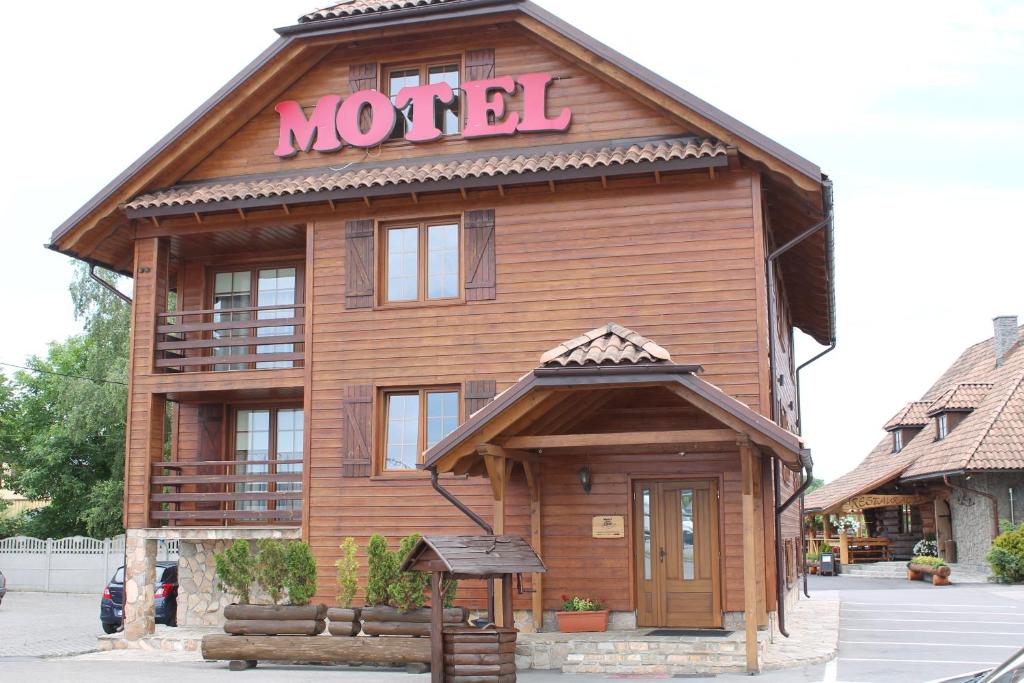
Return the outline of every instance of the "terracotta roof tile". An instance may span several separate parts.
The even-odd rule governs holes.
[[[465,0],[344,0],[335,4],[322,9],[318,9],[299,17],[298,22],[303,23],[371,14],[376,14],[415,7],[430,5],[435,5],[458,1],[465,2]]]
[[[963,383],[947,390],[938,398],[929,404],[926,412],[929,417],[948,411],[969,411],[974,409],[978,406],[994,386],[990,383]]]
[[[918,427],[927,424],[928,420],[926,413],[926,409],[929,404],[927,401],[917,401],[909,403],[895,415],[885,424],[884,429],[891,430],[900,427]]]
[[[201,205],[225,201],[279,197],[309,193],[490,176],[502,176],[532,172],[617,166],[639,163],[710,157],[728,154],[726,146],[716,140],[687,137],[656,140],[582,143],[576,148],[560,146],[548,151],[538,148],[527,150],[511,150],[485,156],[429,158],[388,163],[353,164],[337,169],[329,167],[282,174],[265,174],[184,184],[138,196],[125,205],[130,209]]]
[[[540,360],[541,366],[580,366],[589,365],[653,363],[671,363],[670,354],[662,347],[633,331],[610,321],[608,324],[590,331],[578,337],[563,343],[543,354]]]
[[[1024,342],[1020,342],[1008,352],[1002,367],[996,367],[992,338],[968,348],[926,393],[922,400],[907,405],[885,427],[890,430],[900,419],[909,426],[925,426],[931,419],[920,422],[920,415],[932,406],[947,405],[974,409],[941,441],[936,441],[934,429],[923,429],[898,453],[892,453],[892,438],[887,434],[857,467],[823,487],[807,495],[804,506],[811,510],[824,510],[839,504],[860,493],[866,492],[896,478],[907,479],[967,470],[1002,469],[1024,469]]]

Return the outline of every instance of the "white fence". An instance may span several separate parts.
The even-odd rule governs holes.
[[[8,590],[17,591],[71,592],[101,592],[116,569],[124,563],[124,535],[102,540],[79,536],[69,537],[57,540],[18,536],[0,540],[0,570],[5,574]],[[178,559],[177,541],[159,541],[157,561]]]

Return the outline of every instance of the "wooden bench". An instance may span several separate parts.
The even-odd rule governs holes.
[[[868,562],[887,561],[891,560],[891,540],[886,538],[855,538],[848,541],[848,557],[851,564]]]

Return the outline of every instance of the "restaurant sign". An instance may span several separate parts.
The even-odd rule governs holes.
[[[299,103],[293,100],[283,101],[274,106],[280,117],[278,143],[274,153],[281,158],[291,157],[301,151],[336,152],[346,145],[363,148],[375,146],[390,138],[400,111],[409,108],[410,126],[403,138],[411,142],[427,142],[439,139],[442,135],[434,116],[435,103],[451,104],[456,96],[450,84],[442,82],[402,88],[393,100],[378,90],[360,90],[343,99],[337,95],[320,96],[308,119]],[[554,77],[548,72],[536,72],[515,77],[507,76],[461,83],[460,88],[464,96],[465,121],[461,133],[464,139],[538,132],[568,130],[572,111],[566,106],[554,117],[547,117],[547,89]],[[509,97],[521,92],[522,111],[507,112]]]

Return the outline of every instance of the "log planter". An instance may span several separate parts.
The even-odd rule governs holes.
[[[443,651],[444,671],[447,681],[472,681],[476,683],[516,683],[515,651],[517,634],[516,629],[496,627],[481,629],[471,627],[446,625],[443,629]]]
[[[603,632],[607,630],[609,615],[609,610],[595,610],[591,611],[557,611],[558,630],[565,633],[588,632]]]
[[[326,627],[325,619],[327,610],[325,605],[288,606],[284,605],[244,605],[235,604],[224,607],[224,632],[230,635],[287,635],[314,636],[323,633]]]
[[[390,607],[366,607],[361,609],[361,617],[363,621],[362,630],[366,635],[375,636],[389,635],[430,636],[431,611],[429,607],[406,611]],[[443,609],[443,626],[464,625],[468,618],[468,609],[461,607]]]
[[[333,636],[355,636],[359,634],[362,626],[361,619],[361,608],[330,608],[327,610],[328,626],[328,631]]]
[[[908,562],[908,580],[928,580],[925,578],[930,576],[931,582],[935,585],[950,585],[949,577],[952,569],[947,565],[935,567],[930,565],[912,563]]]

